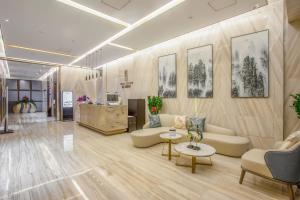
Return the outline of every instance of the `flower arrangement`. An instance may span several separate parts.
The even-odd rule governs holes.
[[[78,102],[80,103],[85,102],[89,100],[89,97],[85,95],[81,95],[83,96],[79,96],[77,99],[77,103]]]
[[[25,95],[26,96],[23,96],[21,100],[17,101],[17,104],[22,103],[26,104],[31,103],[35,106],[36,106],[35,102],[31,99]]]
[[[298,118],[300,119],[300,93],[296,93],[298,94],[292,94],[289,96],[293,97],[293,104],[290,106],[293,107],[296,113]]]
[[[158,114],[162,108],[162,98],[158,96],[148,96],[148,108],[150,113],[153,114]]]

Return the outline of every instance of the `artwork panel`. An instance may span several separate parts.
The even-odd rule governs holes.
[[[232,52],[232,87],[231,91],[232,97],[252,98],[257,97],[264,98],[269,96],[269,35],[268,30],[263,31],[241,36],[232,38],[231,42]]]
[[[165,56],[159,57],[158,66],[159,68],[158,73],[158,80],[159,78],[158,85],[158,95],[164,98],[176,98],[177,96],[177,81],[176,62],[176,54],[172,54]]]
[[[211,98],[213,95],[213,49],[212,45],[207,45],[205,46],[199,47],[191,49],[188,49],[188,53],[187,80],[187,85],[188,97],[191,98]]]

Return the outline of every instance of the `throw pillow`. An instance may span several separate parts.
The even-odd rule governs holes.
[[[160,120],[159,115],[149,115],[149,127],[152,128],[161,127],[161,124]]]
[[[291,147],[299,142],[300,142],[300,131],[297,131],[293,133],[288,136],[282,144],[279,149],[282,150],[290,149]]]
[[[192,117],[189,119],[191,127],[188,128],[192,131],[196,131],[197,129],[197,125],[202,133],[204,132],[205,122],[206,118],[196,117]]]
[[[177,129],[186,129],[186,116],[175,116],[174,121],[174,127]]]

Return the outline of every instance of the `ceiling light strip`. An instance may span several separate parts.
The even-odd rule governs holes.
[[[134,51],[134,49],[132,49],[132,48],[121,45],[114,43],[109,43],[110,46],[112,46],[124,49],[132,51]]]
[[[184,2],[186,0],[173,0],[146,16],[129,26],[118,33],[114,35],[106,40],[80,56],[69,64],[70,65],[76,63],[84,58],[88,55],[100,49],[106,45],[110,43],[129,32],[145,23],[171,9]]]
[[[40,77],[37,79],[43,81],[45,79],[49,76],[53,74],[53,73],[57,71],[57,67],[49,69],[49,71],[44,74]]]
[[[27,63],[32,64],[43,65],[57,67],[67,66],[66,64],[57,63],[42,61],[26,59],[22,58],[10,57],[6,57],[0,56],[0,60],[10,61],[15,62]],[[72,65],[67,65],[70,67],[82,68],[80,66]]]
[[[8,46],[6,47],[21,49],[25,50],[38,52],[50,54],[57,55],[61,56],[70,57],[76,58],[76,56],[74,56],[62,53],[49,51],[37,49],[27,47],[16,45],[9,44],[5,46]]]
[[[75,2],[70,0],[57,0],[57,1],[65,4],[72,7],[80,10],[94,15],[104,19],[121,25],[126,27],[130,26],[130,24],[118,19],[105,14],[101,12],[95,10],[88,7]]]

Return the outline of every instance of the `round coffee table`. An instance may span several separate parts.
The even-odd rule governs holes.
[[[216,152],[216,150],[212,147],[208,145],[200,143],[197,144],[198,147],[200,147],[200,150],[194,150],[187,147],[190,143],[188,142],[183,142],[185,143],[180,143],[176,145],[175,146],[175,150],[180,154],[181,154],[192,157],[192,164],[190,165],[184,165],[178,164],[176,161],[176,165],[190,167],[192,167],[192,173],[195,173],[196,169],[196,165],[212,165],[211,156],[215,154]],[[197,163],[196,158],[198,157],[207,157],[210,159],[210,163]],[[194,144],[195,146],[195,143],[191,143]]]
[[[177,155],[172,155],[172,148],[171,144],[172,146],[172,141],[177,140],[183,137],[182,136],[182,135],[178,133],[174,132],[166,132],[168,133],[164,133],[160,134],[160,137],[165,140],[168,141],[168,158],[170,161],[172,156],[176,156]],[[162,153],[162,155],[166,156],[167,155]]]

